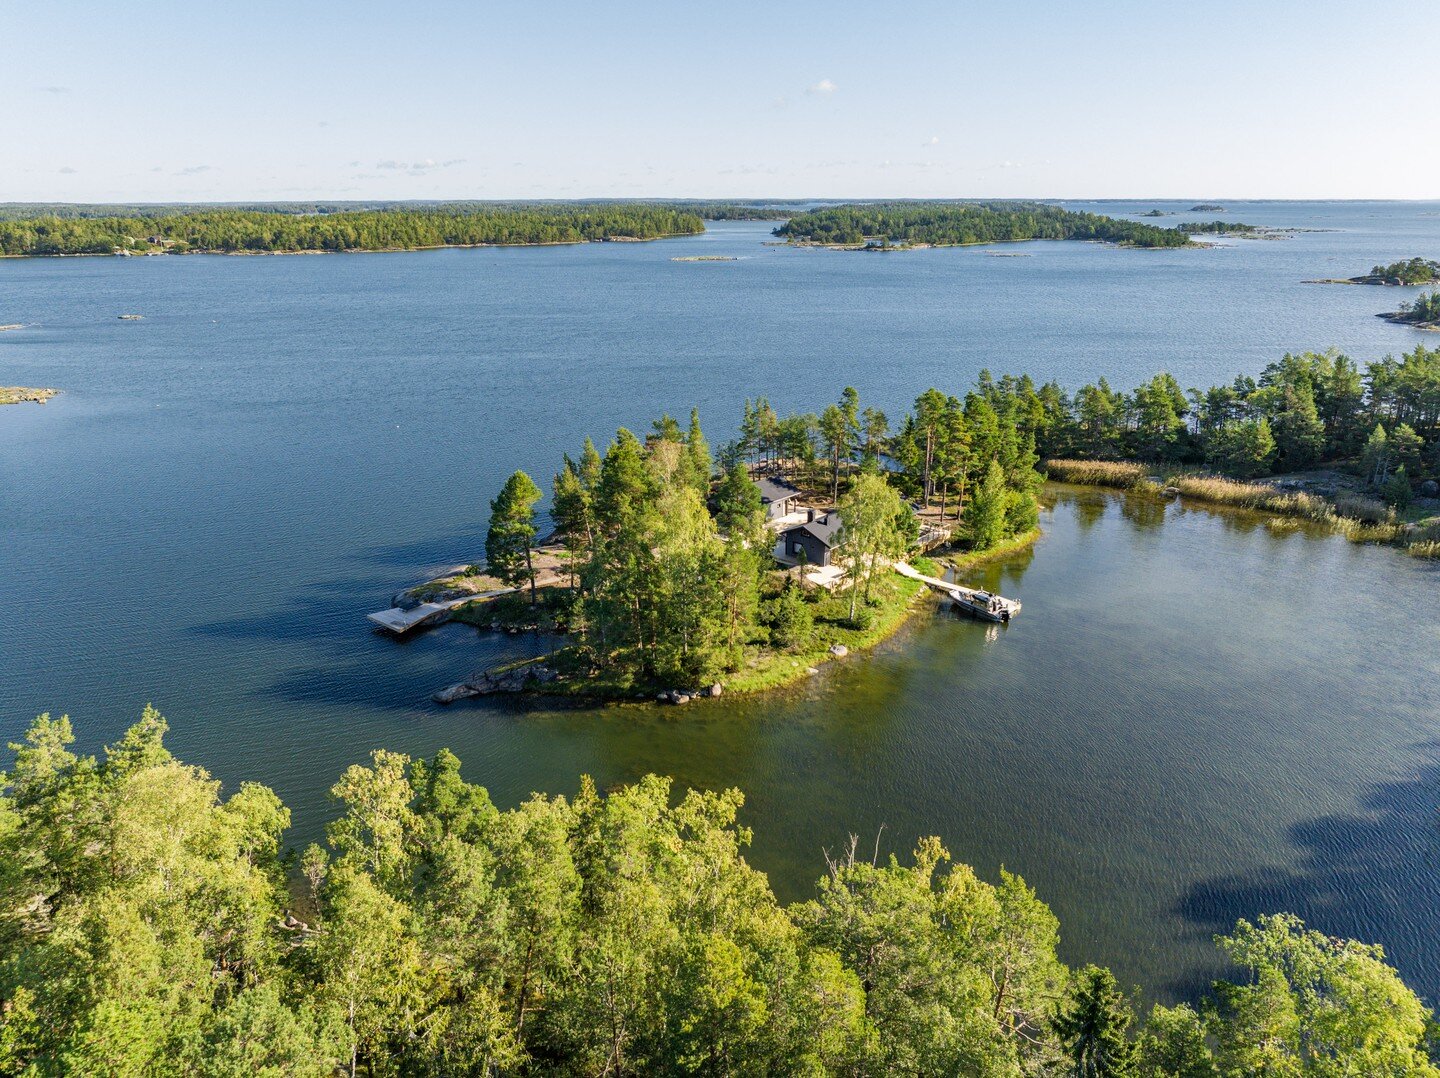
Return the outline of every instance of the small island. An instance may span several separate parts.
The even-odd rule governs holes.
[[[1190,207],[1190,212],[1210,213],[1227,212],[1226,208],[1222,205],[1211,203],[1201,203]]]
[[[1198,247],[1186,231],[1066,209],[1045,202],[906,202],[850,204],[813,209],[796,215],[773,231],[794,246],[811,246],[845,250],[890,252],[935,247],[1016,242],[1035,239],[1100,241],[1126,247],[1155,249]]]
[[[642,436],[621,428],[603,454],[588,439],[576,456],[564,455],[552,485],[550,536],[540,538],[536,508],[545,494],[525,472],[513,473],[492,502],[483,560],[395,596],[393,608],[369,615],[382,630],[398,635],[443,620],[467,622],[487,631],[555,633],[560,637],[550,654],[478,673],[434,694],[440,704],[493,693],[535,693],[597,700],[687,703],[700,698],[770,690],[816,674],[821,666],[887,640],[934,593],[953,611],[1002,625],[1020,612],[1019,603],[949,578],[936,553],[949,548],[952,568],[967,569],[980,559],[1014,553],[1038,537],[1040,483],[1033,441],[1016,406],[972,392],[963,401],[929,389],[893,435],[883,412],[861,407],[858,392],[849,388],[818,414],[779,416],[765,399],[746,403],[738,438],[713,457],[694,411],[687,427],[663,415]],[[974,428],[981,452],[957,432]]]
[[[1281,234],[1285,230],[1269,229],[1240,222],[1230,221],[1231,222],[1211,221],[1209,222],[1189,222],[1178,224],[1177,229],[1190,234],[1204,234],[1224,236],[1237,235],[1255,237]]]
[[[1432,292],[1419,295],[1414,302],[1401,303],[1397,311],[1381,313],[1378,317],[1391,322],[1426,330],[1440,330],[1440,292]]]
[[[8,387],[0,387],[0,405],[27,403],[37,403],[42,404],[57,395],[59,390],[52,388]]]
[[[1311,280],[1302,283],[1318,283],[1364,285],[1396,287],[1414,287],[1440,283],[1440,262],[1416,257],[1384,265],[1375,265],[1368,274],[1338,279],[1331,278]]]

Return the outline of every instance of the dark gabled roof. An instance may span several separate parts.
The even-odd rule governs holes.
[[[783,501],[797,496],[801,493],[798,488],[783,480],[766,477],[759,480],[756,485],[759,489],[762,502],[769,503]]]
[[[842,522],[839,513],[833,510],[825,515],[817,515],[814,520],[786,529],[783,534],[801,531],[806,532],[821,542],[828,548],[832,548],[836,545]]]

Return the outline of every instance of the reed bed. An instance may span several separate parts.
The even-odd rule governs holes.
[[[1403,538],[1405,530],[1403,525],[1392,522],[1367,522],[1337,515],[1333,522],[1334,529],[1351,541],[1365,543],[1391,543]]]
[[[1183,496],[1214,503],[1296,517],[1319,522],[1328,522],[1335,516],[1330,503],[1320,497],[1300,492],[1285,492],[1266,485],[1240,482],[1217,477],[1199,476],[1183,476],[1174,480],[1174,485]]]
[[[1335,499],[1335,511],[1338,516],[1349,518],[1371,524],[1390,523],[1393,519],[1393,511],[1378,499],[1353,492],[1341,492]]]
[[[1281,490],[1268,484],[1237,481],[1216,476],[1194,474],[1172,479],[1170,487],[1189,499],[1272,514],[1266,525],[1277,533],[1295,530],[1302,520],[1322,524],[1353,542],[1397,545],[1416,558],[1440,559],[1440,517],[1418,528],[1397,521],[1394,510],[1370,495],[1343,491],[1333,501],[1305,492]],[[1049,477],[1057,481],[1159,492],[1160,486],[1148,478],[1146,466],[1137,462],[1058,459],[1045,462]]]
[[[1050,479],[1067,483],[1113,487],[1123,489],[1143,489],[1156,487],[1148,478],[1146,467],[1134,462],[1064,459],[1054,459],[1045,462],[1044,467]]]
[[[1422,540],[1410,542],[1405,549],[1407,554],[1414,557],[1425,559],[1440,560],[1440,540]]]

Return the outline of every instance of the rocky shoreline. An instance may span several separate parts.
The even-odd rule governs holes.
[[[59,390],[52,388],[9,387],[0,387],[0,405],[24,403],[37,403],[42,404],[59,394]]]

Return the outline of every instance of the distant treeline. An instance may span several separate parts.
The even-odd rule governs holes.
[[[1044,239],[1102,240],[1131,246],[1153,248],[1185,247],[1192,243],[1186,231],[1068,210],[1057,206],[1026,202],[932,203],[902,203],[852,204],[812,210],[794,217],[774,232],[794,242],[853,245],[876,241],[888,243],[950,245]]]
[[[766,200],[753,202],[724,200],[690,200],[686,199],[664,204],[684,212],[694,213],[706,220],[737,220],[741,221],[784,220],[802,213],[811,202],[807,200],[786,201],[782,200]]]
[[[264,252],[410,249],[453,245],[563,243],[619,239],[647,239],[704,232],[703,221],[696,214],[665,206],[644,204],[534,205],[524,207],[443,205],[426,208],[388,209],[333,213],[296,213],[233,209],[214,209],[149,216],[89,217],[48,216],[0,221],[0,255],[108,254],[116,250],[186,252]]]

